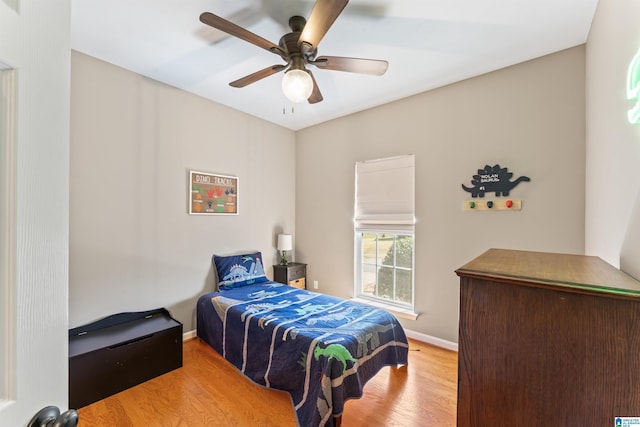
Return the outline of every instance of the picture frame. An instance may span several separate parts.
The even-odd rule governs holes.
[[[191,215],[238,215],[238,190],[239,178],[236,176],[217,174],[191,170],[189,172],[189,202],[188,213]]]

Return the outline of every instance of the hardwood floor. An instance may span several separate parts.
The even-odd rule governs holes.
[[[85,407],[79,409],[79,427],[204,426],[297,426],[290,398],[287,393],[266,389],[249,381],[205,343],[195,339],[184,343],[184,358],[183,367]],[[342,419],[342,427],[386,426],[419,427],[443,427],[456,425],[457,374],[457,353],[410,339],[409,365],[400,369],[385,367],[367,384],[362,398],[347,401]]]

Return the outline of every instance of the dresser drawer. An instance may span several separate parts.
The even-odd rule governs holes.
[[[304,277],[299,279],[289,281],[288,284],[289,286],[301,289],[305,289],[305,279]]]
[[[307,277],[306,276],[306,265],[296,265],[298,266],[293,266],[288,269],[288,277],[289,281],[292,281],[298,279]]]

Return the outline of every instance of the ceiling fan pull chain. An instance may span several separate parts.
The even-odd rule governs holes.
[[[286,103],[283,103],[282,110],[282,114],[285,115],[287,114],[287,108]],[[292,104],[290,114],[294,114],[295,112],[295,105]]]

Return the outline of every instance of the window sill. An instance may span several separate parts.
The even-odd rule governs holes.
[[[419,314],[410,309],[406,309],[383,303],[362,298],[352,298],[352,300],[381,309],[385,310],[398,317],[411,320],[415,320],[418,318]]]

